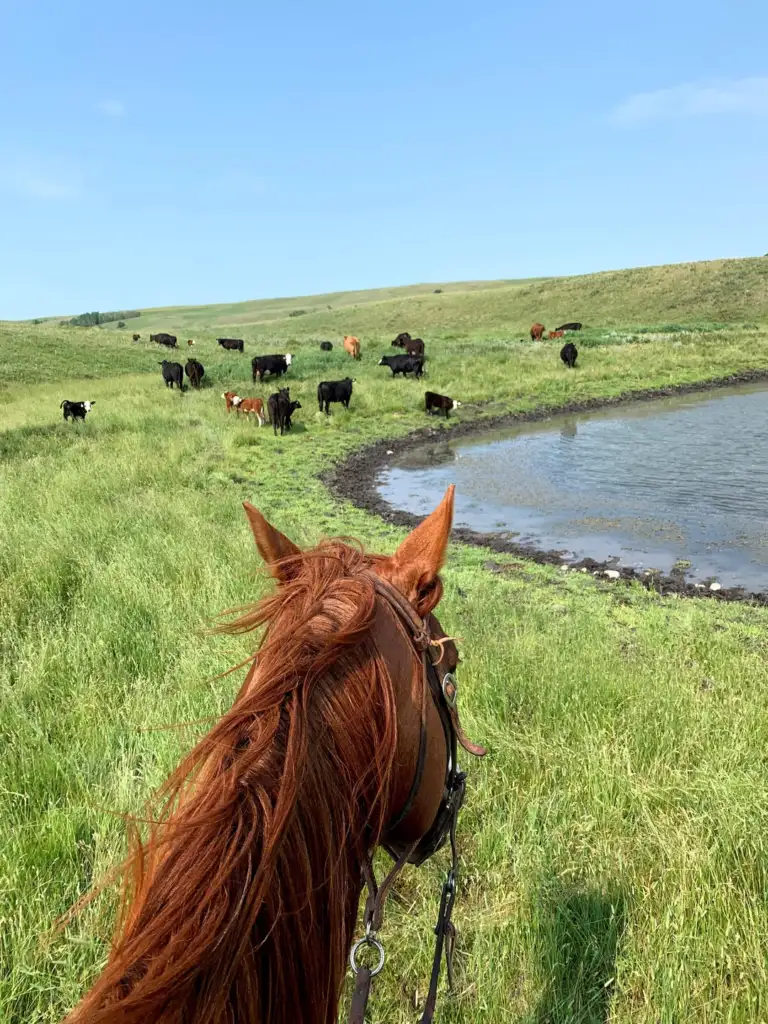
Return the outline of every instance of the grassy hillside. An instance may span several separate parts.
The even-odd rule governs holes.
[[[768,333],[736,327],[685,332],[646,330],[671,318],[659,294],[623,288],[632,315],[610,314],[611,276],[412,295],[244,327],[246,355],[225,355],[212,340],[221,328],[201,312],[195,354],[206,365],[208,387],[198,393],[167,392],[156,364],[165,352],[113,329],[0,328],[0,744],[0,1022],[59,1022],[103,960],[114,905],[104,898],[61,938],[47,938],[54,919],[119,859],[125,835],[121,812],[137,812],[211,717],[228,707],[242,674],[220,677],[257,639],[211,637],[204,628],[219,611],[257,598],[265,588],[240,504],[247,497],[302,546],[329,534],[355,535],[373,550],[392,551],[403,533],[330,496],[317,477],[361,443],[423,426],[423,383],[391,379],[375,360],[395,329],[419,330],[429,342],[429,386],[465,400],[460,416],[477,416],[705,378],[768,365]],[[487,572],[485,551],[452,546],[440,615],[448,632],[462,636],[462,716],[468,733],[491,749],[486,763],[472,765],[460,833],[463,862],[458,903],[457,996],[441,995],[441,1021],[532,1024],[716,1024],[760,1021],[768,1000],[766,864],[768,707],[765,697],[768,610],[665,599],[635,587],[613,586],[516,560],[501,575]],[[372,993],[373,1019],[406,1024],[426,992],[432,931],[445,861],[406,873],[388,907],[383,932],[388,962]],[[228,383],[249,394],[268,392],[249,385],[249,353],[287,341],[296,355],[288,383],[302,405],[293,434],[282,439],[225,414],[219,394]],[[567,289],[598,281],[602,319],[580,340],[582,368],[569,374],[557,360],[558,343],[521,344],[503,327],[505,315],[521,327],[559,307],[529,312],[543,289]],[[346,329],[361,333],[364,351],[350,411],[321,416],[314,400],[316,382],[353,369],[343,352],[320,353],[316,339]],[[63,423],[58,405],[62,397],[98,400],[86,423]],[[688,320],[729,320],[702,292]],[[662,268],[686,283],[700,274],[723,275],[732,264],[707,264],[705,269]],[[158,311],[153,326],[177,327],[187,312]],[[593,319],[563,300],[562,315]],[[326,317],[353,321],[331,332]],[[759,320],[755,305],[743,321]]]
[[[765,322],[768,317],[768,258],[752,258],[630,269],[573,277],[509,281],[436,284],[209,306],[173,307],[143,311],[142,317],[128,321],[125,331],[171,330],[194,337],[201,332],[220,333],[223,328],[232,328],[235,336],[250,337],[262,330],[279,337],[337,336],[346,333],[376,336],[405,329],[424,336],[449,330],[458,337],[479,338],[491,333],[523,338],[534,319],[553,327],[566,320],[578,320],[595,327],[669,323],[696,324],[706,322]],[[115,323],[102,329],[116,331]]]

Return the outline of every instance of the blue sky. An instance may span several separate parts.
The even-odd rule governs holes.
[[[145,0],[111,3],[71,0],[0,0],[0,319],[160,305],[212,302],[430,281],[535,276],[768,252],[766,169],[768,165],[768,5],[762,0],[646,0],[638,5],[590,0],[521,4],[502,0],[275,3]]]

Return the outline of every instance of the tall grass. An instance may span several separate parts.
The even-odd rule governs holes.
[[[361,443],[423,425],[423,383],[397,380],[375,364],[390,330],[385,323],[364,343],[350,413],[336,406],[329,420],[316,410],[316,381],[345,375],[353,365],[340,351],[322,355],[310,333],[292,337],[291,394],[303,401],[293,435],[282,438],[226,415],[219,395],[227,383],[260,395],[249,383],[248,358],[217,351],[214,328],[201,332],[195,350],[212,385],[198,393],[166,392],[159,374],[157,349],[96,329],[8,328],[2,337],[12,350],[0,399],[0,814],[0,1020],[15,1024],[58,1021],[102,963],[113,907],[107,896],[61,937],[49,937],[55,917],[117,861],[123,848],[123,814],[136,812],[210,720],[227,708],[240,678],[220,674],[243,657],[257,638],[214,637],[205,627],[222,610],[257,598],[265,588],[239,502],[247,497],[301,545],[314,544],[323,534],[354,534],[374,550],[391,551],[403,533],[329,496],[317,475]],[[470,788],[460,825],[463,871],[456,916],[459,933],[456,997],[442,996],[441,1020],[550,1024],[758,1021],[768,1012],[765,750],[768,744],[765,674],[768,614],[746,606],[675,600],[517,561],[500,575],[483,569],[488,553],[455,545],[450,552],[441,617],[448,631],[462,636],[462,715],[468,732],[491,749],[485,764],[470,764]],[[715,376],[766,364],[766,334],[729,329],[617,344],[598,331],[584,339],[581,370],[570,374],[558,363],[558,342],[532,346],[486,337],[483,344],[468,345],[450,323],[428,340],[430,388],[460,397],[475,416]],[[389,904],[383,935],[389,959],[372,992],[372,1021],[413,1021],[429,975],[432,931],[444,864],[438,861],[406,875]],[[86,423],[63,423],[58,405],[62,397],[98,400]],[[286,338],[282,327],[256,344]]]

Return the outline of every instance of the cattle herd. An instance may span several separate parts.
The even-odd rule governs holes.
[[[282,387],[269,396],[265,407],[264,399],[243,397],[232,391],[223,393],[227,413],[233,411],[247,418],[254,415],[260,428],[267,421],[282,435],[291,430],[293,414],[301,407],[301,403],[290,398],[289,388]],[[422,339],[413,337],[407,332],[401,332],[391,343],[392,347],[405,350],[402,354],[382,356],[377,365],[389,367],[393,378],[400,374],[418,379],[424,374],[425,346]],[[206,370],[196,358],[189,358],[185,365],[164,359],[160,363],[165,388],[184,390],[184,374],[193,389],[199,389]],[[318,410],[330,417],[330,405],[337,402],[349,410],[355,378],[347,377],[342,380],[320,382],[317,387]],[[292,353],[254,356],[251,361],[252,381],[260,384],[265,377],[280,378],[289,371],[293,360]],[[443,414],[447,420],[451,411],[458,409],[462,404],[453,398],[430,391],[425,391],[425,414]],[[65,401],[61,403],[65,420],[84,419],[96,401]],[[574,344],[568,340],[561,348],[560,357],[567,368],[575,369],[578,352]],[[345,352],[356,361],[362,358],[360,341],[357,337],[347,335],[342,342]],[[569,321],[547,334],[550,340],[562,338],[568,332],[581,331],[582,323]],[[151,342],[170,348],[178,348],[177,336],[162,332],[149,335]],[[244,339],[218,338],[217,343],[222,349],[244,353]],[[530,335],[533,342],[541,341],[547,328],[537,322],[531,326]],[[320,350],[327,353],[333,350],[332,341],[321,341]],[[140,342],[141,335],[133,333],[133,342]],[[194,340],[188,339],[187,346],[194,346]]]

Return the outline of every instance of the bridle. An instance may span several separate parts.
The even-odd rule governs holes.
[[[368,891],[363,918],[366,933],[353,944],[350,954],[350,965],[355,977],[355,985],[347,1024],[363,1024],[372,980],[383,969],[385,954],[378,933],[382,920],[384,902],[396,878],[407,863],[419,866],[436,853],[450,839],[451,863],[442,891],[435,932],[436,940],[429,989],[420,1024],[431,1024],[434,1016],[443,951],[445,955],[449,987],[453,989],[453,954],[456,933],[452,918],[457,886],[458,856],[456,841],[457,818],[465,795],[466,775],[458,766],[457,752],[459,744],[476,756],[484,756],[487,751],[467,739],[460,726],[457,708],[458,685],[453,672],[446,672],[441,679],[438,670],[445,638],[433,638],[427,624],[399,591],[371,571],[369,577],[377,593],[395,614],[396,619],[422,663],[421,710],[420,735],[416,767],[409,793],[403,805],[386,826],[382,845],[395,862],[379,887],[376,881],[370,854],[366,854],[363,863],[363,876]],[[447,766],[442,798],[434,820],[428,831],[411,844],[392,839],[392,833],[406,819],[413,808],[423,781],[426,757],[428,700],[430,696],[439,716],[446,744]],[[378,962],[371,968],[358,964],[357,955],[363,946],[371,947],[378,954]]]

